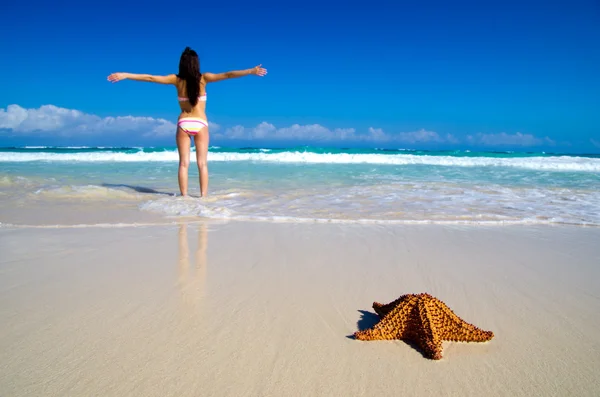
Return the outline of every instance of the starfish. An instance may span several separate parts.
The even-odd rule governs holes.
[[[353,333],[356,339],[365,341],[374,340],[386,340],[399,339],[416,343],[423,351],[426,357],[436,360],[442,359],[442,341],[479,342],[490,341],[493,337],[493,331],[484,331],[458,317],[451,309],[438,299],[426,293],[420,294],[407,294],[388,304],[373,302],[373,308],[381,319],[373,328]]]

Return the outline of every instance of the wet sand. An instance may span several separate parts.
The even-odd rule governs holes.
[[[591,396],[600,394],[600,228],[568,227],[397,226],[231,222],[227,223],[188,223],[139,227],[0,228],[0,353],[0,396],[193,396],[422,395],[500,396],[563,395]],[[361,342],[349,337],[357,330],[373,325],[376,319],[371,307],[372,301],[389,302],[405,293],[428,292],[444,301],[461,318],[495,334],[490,343],[444,343],[443,360],[427,360],[419,351],[403,342]]]

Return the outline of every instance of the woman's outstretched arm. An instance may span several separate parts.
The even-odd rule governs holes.
[[[204,78],[207,83],[210,83],[228,79],[241,77],[249,75],[265,76],[267,74],[267,70],[260,65],[253,68],[242,70],[231,71],[223,73],[203,73]]]
[[[160,76],[145,74],[121,73],[114,73],[108,76],[107,80],[113,83],[126,79],[138,81],[149,82],[163,84],[176,84],[176,75],[172,74],[165,76]]]

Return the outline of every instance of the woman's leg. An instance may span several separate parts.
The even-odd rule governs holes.
[[[190,136],[178,128],[177,130],[176,139],[178,149],[179,157],[179,162],[178,179],[180,191],[183,196],[187,196],[188,192],[188,171],[190,160]]]
[[[208,177],[207,156],[209,141],[209,134],[208,127],[204,127],[198,134],[194,136],[194,140],[196,148],[197,166],[198,164],[199,177],[201,197],[205,197],[208,192]]]

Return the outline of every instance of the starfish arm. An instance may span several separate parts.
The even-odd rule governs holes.
[[[358,340],[366,341],[379,340],[390,340],[395,339],[392,333],[386,332],[384,330],[373,327],[373,328],[355,332],[353,337]]]
[[[415,335],[417,344],[421,347],[427,357],[436,360],[442,359],[442,339],[440,336],[434,312],[424,300],[419,300],[418,305],[418,317],[414,319],[419,322],[419,333]]]
[[[359,331],[354,334],[355,338],[361,340],[383,340],[402,339],[406,330],[407,322],[405,319],[407,319],[411,309],[408,302],[402,302],[391,311],[390,311],[389,315],[382,319],[374,326],[370,329]]]
[[[440,327],[441,333],[441,338],[444,340],[460,342],[483,342],[491,340],[493,337],[493,332],[489,331],[485,331],[463,320],[459,317],[449,308],[437,300],[435,306],[440,313],[442,326]]]
[[[390,340],[397,339],[397,333],[394,328],[394,324],[390,322],[384,322],[383,320],[371,328],[361,331],[355,332],[354,337],[359,340],[367,341],[372,340]]]
[[[380,318],[384,317],[397,306],[401,303],[405,301],[411,297],[408,295],[402,295],[397,299],[387,304],[383,304],[378,302],[374,302],[372,308],[373,306],[374,311],[378,314]]]

